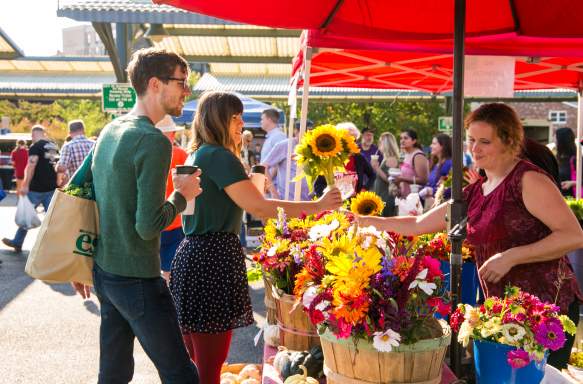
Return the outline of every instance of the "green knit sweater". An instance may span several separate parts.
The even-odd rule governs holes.
[[[171,160],[171,143],[153,124],[149,118],[143,116],[125,115],[108,124],[101,133],[94,152],[92,170],[95,193],[99,214],[100,231],[95,261],[103,270],[114,274],[131,277],[148,278],[160,276],[160,232],[172,222],[176,215],[185,209],[186,201],[180,193],[175,192],[165,201],[165,188]]]

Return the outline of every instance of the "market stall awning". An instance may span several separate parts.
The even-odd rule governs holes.
[[[400,1],[394,0],[340,0],[259,0],[234,2],[229,0],[153,0],[159,4],[166,4],[227,20],[279,28],[312,29],[319,29],[332,34],[371,39],[382,37],[383,40],[428,39],[452,39],[454,32],[454,0],[437,1],[433,0]],[[500,34],[514,33],[518,36],[567,38],[583,36],[583,3],[579,0],[474,0],[467,3],[466,18],[466,36],[490,36]]]
[[[310,85],[318,87],[334,86],[368,88],[389,88],[419,90],[440,94],[451,91],[453,84],[453,54],[420,53],[393,51],[341,49],[331,48],[316,48],[312,58],[310,76]],[[548,89],[559,88],[577,90],[583,87],[583,57],[515,57],[514,90]],[[294,63],[294,74],[303,67],[303,53],[301,49]]]

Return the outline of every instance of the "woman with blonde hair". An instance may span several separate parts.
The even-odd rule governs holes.
[[[395,197],[398,192],[398,186],[392,182],[389,172],[390,168],[399,168],[399,147],[393,133],[385,132],[379,136],[379,150],[382,154],[382,162],[375,158],[371,159],[371,164],[376,174],[373,190],[376,194],[380,196],[385,203],[385,207],[382,214],[385,217],[396,215],[395,204]]]
[[[236,95],[224,92],[208,92],[200,98],[192,128],[193,142],[186,164],[198,166],[201,170],[200,182],[203,192],[197,197],[194,215],[183,215],[183,226],[186,237],[180,245],[172,265],[170,288],[173,296],[184,341],[191,357],[197,365],[201,383],[218,384],[221,367],[227,356],[233,329],[249,325],[254,322],[246,275],[245,255],[238,237],[244,210],[256,217],[265,218],[277,216],[277,207],[282,207],[289,218],[339,207],[343,203],[338,188],[333,188],[317,201],[299,202],[266,199],[248,178],[240,158],[243,122],[242,118],[243,104]]]

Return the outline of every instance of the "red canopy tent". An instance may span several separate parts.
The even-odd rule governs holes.
[[[453,49],[451,40],[408,42],[388,42],[331,36],[316,30],[310,30],[303,33],[301,39],[301,49],[294,61],[292,77],[296,76],[305,67],[304,52],[307,48],[312,49],[310,79],[310,86],[333,86],[371,88],[388,88],[418,90],[426,91],[437,94],[450,91],[453,84]],[[514,90],[523,90],[562,88],[578,91],[583,88],[583,49],[576,50],[577,46],[571,41],[563,41],[563,44],[530,47],[526,45],[519,47],[503,44],[514,39],[499,36],[495,38],[474,38],[466,39],[466,55],[497,55],[508,52],[512,48],[515,57],[515,75]],[[516,52],[524,52],[527,56],[518,56]],[[579,47],[583,47],[582,40]]]
[[[379,0],[251,0],[244,1],[222,0],[154,0],[155,3],[171,5],[180,8],[232,21],[278,28],[319,30],[334,35],[389,41],[398,40],[421,40],[452,39],[454,35],[454,0],[419,0],[413,1]],[[533,38],[551,37],[556,38],[583,38],[583,2],[577,0],[468,0],[466,15],[466,36],[470,37],[506,34],[514,34],[518,40],[526,37]]]
[[[452,250],[451,259],[451,283],[454,306],[461,291],[461,245],[464,238],[465,216],[461,191],[461,161],[463,110],[463,71],[465,53],[535,57],[531,62],[539,65],[540,70],[535,73],[527,67],[528,61],[515,65],[527,79],[521,84],[532,83],[542,79],[546,73],[555,72],[554,78],[579,91],[579,105],[582,105],[581,91],[583,87],[580,76],[578,60],[571,61],[566,57],[583,57],[583,2],[579,0],[425,0],[408,1],[388,0],[212,0],[154,0],[152,2],[166,4],[232,21],[278,28],[303,29],[315,30],[326,38],[367,42],[366,50],[373,44],[379,44],[391,52],[384,58],[380,52],[370,53],[379,59],[368,67],[360,65],[359,71],[377,70],[389,63],[408,64],[408,74],[403,73],[399,81],[413,86],[422,85],[434,91],[441,89],[451,76],[450,72],[437,77],[440,70],[453,71],[453,132],[453,166],[454,172],[452,192],[453,202],[450,215]],[[437,65],[421,73],[412,60],[422,61],[428,57],[417,56],[404,63],[408,56],[398,55],[395,51],[444,54],[445,58],[432,56]],[[461,351],[457,343],[452,342],[452,363],[457,374],[460,370]],[[304,82],[301,132],[305,129],[307,114],[307,92],[309,81]],[[309,79],[312,51],[306,46],[303,52],[305,78]],[[370,82],[371,77],[363,74],[358,79],[346,79],[342,86],[364,80]],[[344,60],[362,60],[351,56],[350,48],[345,47]],[[377,84],[388,81],[373,72],[372,77]],[[334,83],[342,80],[329,78],[320,73],[323,82]],[[579,139],[583,123],[580,115],[578,127]],[[570,71],[552,71],[558,65]],[[562,59],[537,59],[536,57],[560,57]],[[481,43],[472,48],[473,40]],[[333,68],[338,75],[342,68]],[[453,51],[453,66],[449,56]],[[580,159],[580,146],[576,147]],[[581,171],[578,163],[577,175]],[[468,50],[463,49],[467,42]]]

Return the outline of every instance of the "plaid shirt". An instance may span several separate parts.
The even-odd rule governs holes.
[[[67,175],[71,177],[82,163],[85,158],[93,147],[95,142],[86,138],[84,135],[78,135],[69,142],[64,144],[61,150],[60,158],[58,162],[58,166],[63,166],[66,170]]]

